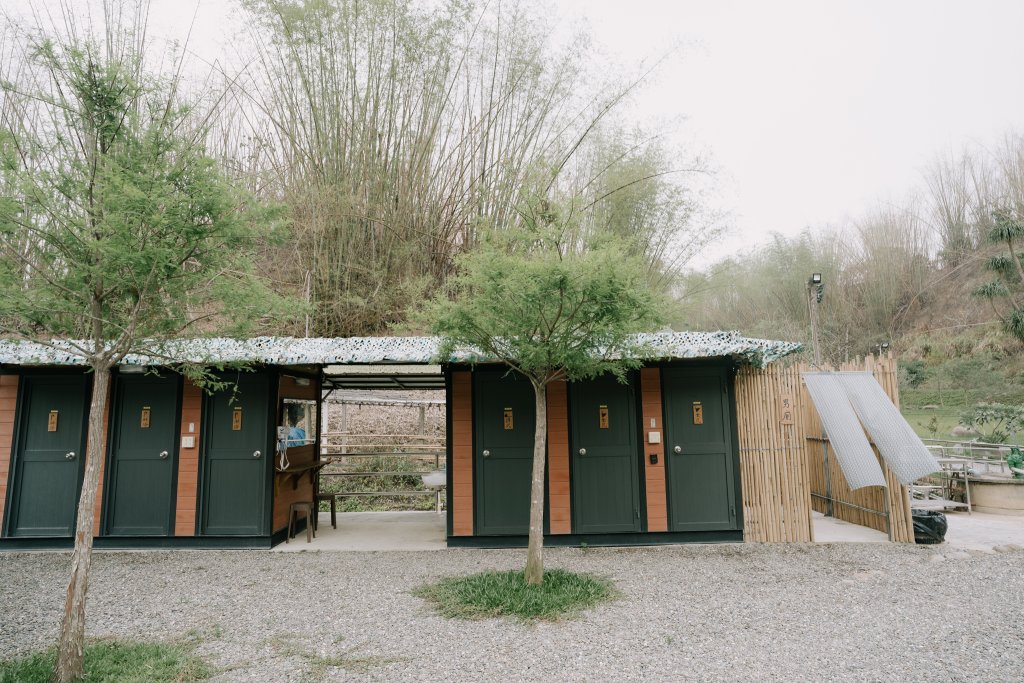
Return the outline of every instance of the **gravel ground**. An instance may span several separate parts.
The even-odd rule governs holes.
[[[685,680],[1024,681],[1024,553],[1012,547],[998,553],[877,544],[805,546],[724,545],[618,549],[549,549],[546,564],[612,577],[622,598],[568,621],[528,625],[508,620],[450,621],[430,613],[409,589],[435,577],[522,566],[524,552],[464,550],[372,553],[163,552],[99,553],[95,558],[88,621],[89,635],[146,638],[201,637],[199,653],[219,668],[219,681],[439,681]],[[55,637],[69,555],[62,553],[0,554],[0,658],[48,645]]]

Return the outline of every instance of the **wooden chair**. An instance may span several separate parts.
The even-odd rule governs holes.
[[[316,496],[317,507],[316,505],[317,512],[319,509],[319,502],[324,501],[329,501],[330,505],[331,523],[332,528],[337,529],[336,516],[336,496],[333,494],[322,494],[318,493]]]
[[[320,484],[320,476],[322,467],[330,463],[330,459],[328,462],[324,462],[322,466],[316,470],[314,486],[314,503],[315,501],[314,529],[316,529],[318,523],[319,503],[322,501],[329,501],[330,505],[331,521],[332,528],[337,529],[336,516],[336,498],[334,494],[329,494],[321,493]]]
[[[286,544],[294,535],[294,526],[297,514],[304,512],[307,520],[306,529],[307,543],[311,543],[312,538],[315,538],[315,507],[313,502],[309,501],[298,501],[290,504],[289,509],[288,531],[286,537]]]

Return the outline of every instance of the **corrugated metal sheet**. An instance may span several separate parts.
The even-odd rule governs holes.
[[[122,363],[130,365],[161,365],[169,358],[184,362],[207,363],[242,362],[281,365],[375,364],[387,363],[437,364],[440,345],[438,337],[376,337],[320,338],[259,337],[245,340],[222,338],[184,339],[150,345],[154,355],[139,354],[126,357]],[[801,349],[799,343],[748,338],[733,332],[667,332],[636,335],[635,340],[649,349],[649,359],[672,359],[729,357],[760,367]],[[0,340],[0,364],[17,365],[83,365],[81,355],[74,352],[74,342],[56,340],[50,345],[16,341]],[[492,360],[475,349],[461,348],[445,362],[484,362]]]
[[[940,466],[873,376],[867,372],[840,373],[840,379],[849,401],[889,467],[902,484],[909,485],[921,477],[940,470]]]
[[[886,486],[885,477],[837,373],[802,373],[803,378],[834,452],[849,486],[853,490],[868,486]]]

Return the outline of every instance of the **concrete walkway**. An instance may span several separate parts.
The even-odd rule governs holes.
[[[946,512],[948,527],[945,539],[948,546],[965,550],[992,552],[1014,546],[1024,547],[1024,517],[1008,516],[976,512],[970,515],[959,512]],[[872,542],[887,542],[888,538],[885,533],[825,516],[813,511],[814,538],[817,543]]]
[[[329,513],[320,513],[317,536],[312,543],[306,543],[304,532],[288,543],[281,543],[273,549],[278,552],[324,551],[420,551],[446,549],[446,515],[428,511],[398,512],[358,512],[337,514],[338,529],[331,528]],[[1024,547],[1024,517],[1005,516],[985,513],[948,512],[947,544],[955,548],[988,552],[1014,545]],[[813,512],[814,539],[819,543],[883,543],[889,541],[885,533]]]
[[[945,538],[948,545],[966,549],[990,552],[1008,545],[1024,546],[1024,517],[975,512],[969,515],[965,512],[946,512],[948,527]]]
[[[286,552],[319,551],[417,551],[440,550],[446,548],[446,514],[429,511],[404,511],[400,512],[360,512],[338,513],[336,530],[331,527],[329,513],[320,512],[316,538],[310,543],[306,542],[305,531],[287,543],[276,545],[273,551]]]
[[[819,543],[882,542],[888,542],[887,534],[870,528],[843,521],[832,517],[828,517],[818,512],[812,512],[812,522],[815,542]]]

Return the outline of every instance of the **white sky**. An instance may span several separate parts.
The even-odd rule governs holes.
[[[991,144],[1011,129],[1024,130],[1024,3],[1020,0],[773,0],[766,2],[731,0],[549,0],[566,24],[586,23],[603,52],[627,71],[679,44],[682,48],[632,104],[631,115],[652,122],[682,119],[672,135],[690,150],[707,150],[719,171],[717,203],[732,215],[733,234],[709,256],[761,242],[773,231],[794,235],[805,227],[839,223],[886,199],[898,199],[918,185],[923,167],[935,156],[973,142]],[[159,34],[182,37],[199,2],[194,44],[202,54],[216,54],[230,36],[231,0],[153,0],[150,25]],[[0,7],[26,10],[34,0],[0,0]]]
[[[1011,129],[1024,129],[1024,39],[1024,3],[1019,0],[927,1],[797,1],[745,2],[722,0],[697,2],[562,0],[575,14],[587,16],[597,39],[630,60],[680,41],[685,45],[678,65],[642,95],[637,110],[663,116],[682,112],[688,117],[679,134],[707,146],[722,173],[725,205],[734,212],[735,233],[723,247],[735,248],[762,241],[772,230],[792,235],[805,227],[841,222],[874,204],[901,197],[919,184],[922,170],[936,155],[960,148],[970,141],[991,145]]]

